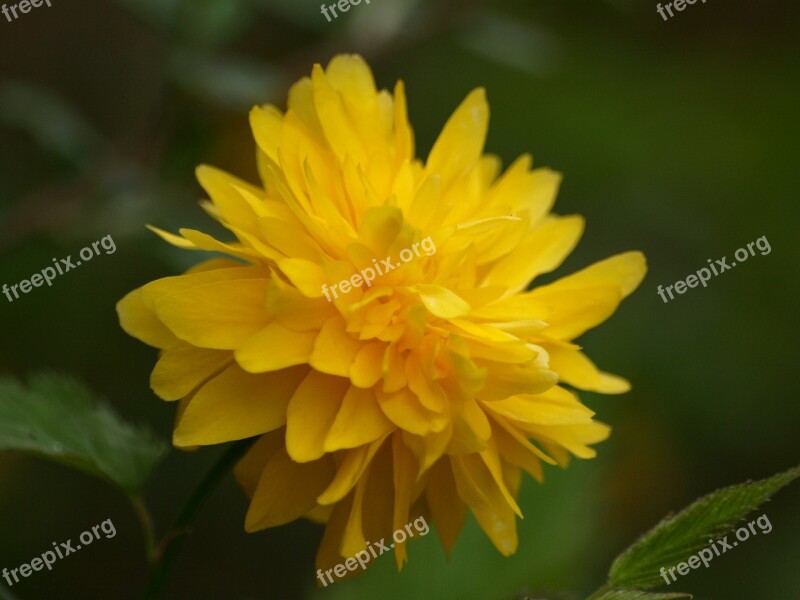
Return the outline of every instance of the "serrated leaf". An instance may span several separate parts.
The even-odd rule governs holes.
[[[710,539],[727,534],[741,520],[767,500],[777,491],[800,476],[800,466],[761,481],[747,482],[718,490],[698,500],[677,515],[669,516],[644,535],[614,561],[609,574],[609,587],[628,589],[648,589],[662,584],[663,580],[659,572],[662,567],[668,568],[686,560],[700,549],[708,545]]]
[[[167,446],[146,431],[132,426],[122,420],[106,406],[96,402],[85,387],[69,377],[49,374],[40,374],[31,378],[28,388],[9,378],[0,378],[0,451],[6,450],[27,452],[65,464],[115,483],[132,495],[139,494],[150,473],[166,452]]]
[[[635,590],[616,589],[607,591],[598,596],[596,595],[592,596],[592,600],[667,600],[692,598],[692,595],[683,593],[653,593]]]

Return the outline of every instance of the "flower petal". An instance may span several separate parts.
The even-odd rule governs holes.
[[[427,309],[434,315],[438,317],[448,319],[461,317],[467,315],[471,309],[470,305],[456,294],[447,288],[438,285],[424,284],[417,287],[421,300]]]
[[[451,116],[433,146],[426,163],[426,172],[431,173],[439,173],[444,188],[448,187],[453,179],[475,164],[482,153],[488,128],[489,111],[484,88],[477,88],[470,93]]]
[[[181,399],[210,377],[222,370],[222,368],[232,361],[232,355],[230,351],[211,350],[200,348],[182,342],[174,347],[163,351],[150,377],[150,385],[154,392],[163,400],[172,401]]]
[[[621,394],[630,390],[630,384],[623,378],[600,371],[588,357],[580,351],[552,345],[547,348],[550,356],[550,367],[558,373],[561,381],[579,389],[606,394]]]
[[[492,265],[482,282],[481,286],[506,285],[510,293],[523,290],[537,275],[549,272],[557,268],[572,251],[583,233],[584,221],[582,217],[576,216],[549,218],[540,226],[526,234],[521,243],[510,253]]]
[[[447,422],[447,418],[427,410],[420,403],[417,397],[406,388],[389,394],[378,389],[377,396],[380,407],[383,412],[397,427],[418,435],[424,435],[432,431],[441,431]]]
[[[348,377],[352,363],[360,347],[359,341],[346,332],[346,321],[340,316],[335,316],[326,321],[316,338],[312,352],[309,358],[309,364],[318,371],[333,375]]]
[[[362,344],[354,359],[349,371],[349,375],[353,384],[359,387],[366,388],[370,388],[378,383],[382,377],[384,355],[385,355],[387,344],[380,341],[375,341],[364,344]]]
[[[641,282],[646,272],[645,256],[638,252],[628,252],[611,257],[545,286],[534,289],[530,294],[530,299],[552,307],[554,312],[546,319],[551,325],[544,333],[555,339],[572,340],[587,330],[603,322],[615,311],[620,301],[631,293]]]
[[[373,390],[367,390],[351,386],[343,398],[341,407],[338,412],[323,445],[326,452],[332,452],[342,449],[351,448],[370,443],[384,436],[395,428],[394,424],[387,418],[379,406]]]
[[[323,493],[318,497],[317,502],[321,505],[333,504],[339,502],[350,492],[364,473],[371,460],[384,442],[386,435],[372,442],[346,451],[344,457],[339,465],[335,476]]]
[[[215,282],[172,293],[158,299],[154,305],[158,316],[178,337],[195,346],[220,350],[235,349],[267,324],[265,305],[268,279],[251,279]]]
[[[324,490],[333,474],[333,459],[329,456],[312,462],[302,463],[295,462],[290,458],[285,449],[281,448],[270,458],[263,472],[252,498],[245,522],[245,528],[249,533],[289,523],[299,518],[316,506],[316,497]]]
[[[306,462],[316,460],[325,454],[325,440],[341,407],[343,398],[348,388],[348,382],[345,378],[334,377],[311,371],[297,388],[288,405],[287,418],[286,447],[292,459],[298,462]]]
[[[267,462],[284,444],[284,431],[276,430],[260,437],[250,448],[245,455],[234,468],[234,476],[249,498],[252,498]]]
[[[306,368],[299,367],[274,373],[254,375],[246,372],[236,365],[232,365],[203,386],[192,398],[182,415],[173,435],[173,443],[180,447],[216,444],[250,437],[268,432],[283,426],[286,422],[287,407],[290,399],[307,372]]]
[[[181,343],[180,339],[175,336],[163,323],[152,309],[146,304],[143,288],[138,288],[128,294],[117,303],[116,308],[121,326],[126,333],[147,344],[159,348],[168,348],[173,347]]]
[[[428,483],[425,489],[425,496],[433,518],[439,538],[447,556],[450,556],[454,544],[463,527],[466,520],[466,505],[459,495],[456,486],[455,480],[449,459],[442,459],[431,468]]]
[[[317,334],[313,331],[307,332],[298,332],[290,330],[277,322],[273,322],[241,344],[234,354],[237,363],[246,371],[256,373],[275,371],[296,365],[307,363],[310,357]]]

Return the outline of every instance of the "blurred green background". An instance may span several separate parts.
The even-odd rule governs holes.
[[[433,533],[410,544],[410,564],[398,575],[390,557],[375,561],[361,578],[316,590],[312,563],[322,528],[306,521],[253,535],[242,532],[246,501],[230,477],[211,499],[181,554],[166,597],[180,599],[447,599],[581,598],[600,585],[612,558],[663,515],[720,486],[773,474],[800,462],[800,407],[795,376],[798,362],[798,159],[800,155],[800,7],[792,1],[696,3],[666,23],[655,12],[655,2],[526,0],[512,1],[372,0],[327,23],[316,2],[223,0],[56,0],[9,23],[0,17],[0,283],[12,284],[109,233],[118,248],[10,304],[0,295],[0,370],[21,379],[42,368],[76,374],[133,422],[147,424],[168,440],[175,408],[156,399],[147,385],[156,354],[119,329],[113,304],[128,291],[152,279],[177,273],[199,260],[198,255],[172,249],[145,230],[144,224],[214,230],[196,201],[204,195],[194,180],[193,167],[203,161],[255,180],[254,149],[246,112],[256,102],[283,104],[287,85],[339,51],[361,52],[372,65],[381,88],[405,80],[419,155],[425,156],[446,118],[472,87],[485,85],[493,112],[487,148],[508,163],[525,151],[566,175],[555,211],[587,216],[586,237],[558,274],[564,274],[618,251],[641,248],[648,257],[650,274],[609,323],[581,340],[599,366],[630,378],[635,389],[622,397],[581,396],[615,432],[593,461],[575,461],[568,470],[548,469],[545,484],[523,483],[519,552],[504,560],[471,520],[447,561]],[[119,532],[13,587],[20,600],[137,598],[146,573],[137,523],[123,495],[88,477],[39,460],[0,453],[0,567],[12,568],[109,517]],[[800,598],[800,486],[794,485],[765,507],[773,528],[669,587],[694,593],[698,599]],[[221,449],[208,447],[195,453],[172,452],[151,481],[147,497],[162,532]],[[655,287],[671,284],[764,234],[773,248],[665,305]]]

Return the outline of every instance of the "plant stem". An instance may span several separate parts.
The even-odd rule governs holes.
[[[201,481],[189,499],[170,530],[163,537],[156,551],[151,573],[144,595],[145,600],[155,600],[159,597],[178,552],[190,530],[191,525],[202,506],[219,483],[239,459],[243,456],[253,443],[253,438],[239,441],[230,446]]]
[[[0,597],[4,600],[19,600],[7,587],[0,582]]]
[[[137,495],[135,496],[129,496],[129,500],[140,523],[144,540],[145,552],[148,565],[151,569],[155,562],[156,553],[154,527],[150,514],[141,496]]]

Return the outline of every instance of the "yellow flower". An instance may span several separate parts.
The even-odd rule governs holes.
[[[196,171],[211,200],[202,206],[236,237],[234,242],[221,242],[199,231],[182,229],[179,236],[155,230],[179,248],[218,251],[231,258],[207,260],[183,275],[154,281],[130,293],[117,305],[122,327],[131,335],[162,350],[150,382],[158,397],[180,401],[173,442],[177,447],[193,447],[261,436],[235,472],[251,501],[245,529],[255,531],[307,517],[327,524],[316,563],[325,570],[423,515],[432,519],[446,552],[452,548],[469,510],[500,552],[507,556],[517,549],[516,516],[522,516],[516,501],[522,470],[541,482],[542,463],[566,465],[571,455],[590,459],[596,453],[588,446],[606,439],[609,432],[567,387],[613,394],[629,390],[626,380],[599,371],[572,340],[607,319],[645,276],[645,258],[638,252],[619,254],[552,283],[525,290],[534,278],[557,268],[577,243],[583,229],[582,217],[550,214],[561,176],[547,169],[531,170],[531,157],[521,157],[502,174],[498,158],[483,153],[489,113],[483,89],[472,91],[449,119],[425,162],[416,159],[402,82],[393,92],[377,91],[370,69],[359,56],[338,56],[292,86],[285,114],[273,106],[255,107],[250,114],[262,184],[257,187],[206,165]],[[394,548],[398,568],[406,561],[406,544]],[[367,282],[365,273],[382,265],[385,272]]]

